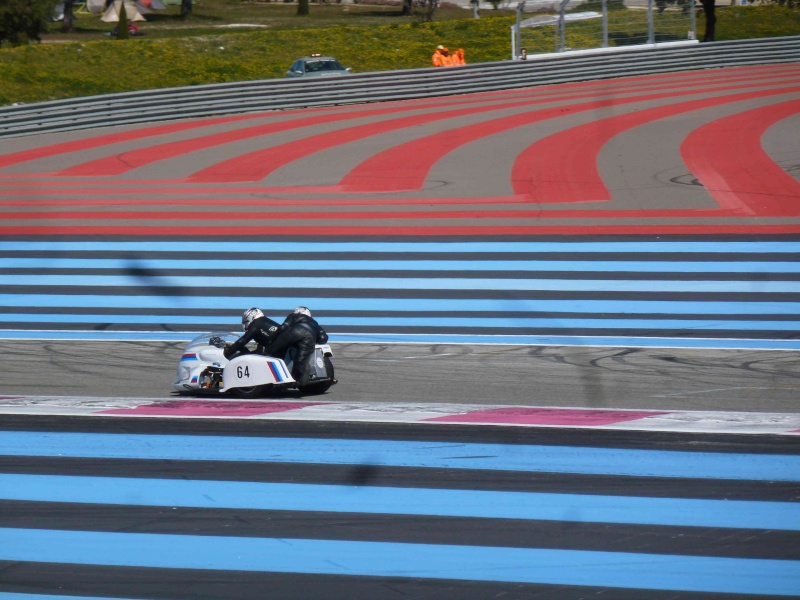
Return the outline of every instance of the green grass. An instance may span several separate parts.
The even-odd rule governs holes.
[[[94,15],[80,14],[75,33],[61,34],[56,23],[42,44],[0,49],[0,104],[48,100],[127,91],[282,77],[295,58],[315,52],[332,55],[357,72],[430,67],[430,56],[437,44],[465,48],[468,63],[504,60],[510,57],[510,29],[515,17],[509,11],[482,11],[481,20],[471,19],[471,11],[454,7],[440,8],[433,23],[423,23],[411,17],[402,17],[397,6],[313,4],[310,17],[296,17],[296,5],[235,0],[200,0],[189,20],[180,19],[177,5],[147,16],[149,21],[139,24],[145,36],[123,41],[104,35],[112,27]],[[774,6],[755,7],[718,7],[717,40],[796,35],[800,30],[800,11]],[[526,43],[529,54],[553,51],[553,32],[543,32]],[[633,11],[612,11],[610,19],[630,21]],[[255,28],[228,27],[232,24],[259,25]],[[701,34],[705,25],[700,15],[697,26]]]

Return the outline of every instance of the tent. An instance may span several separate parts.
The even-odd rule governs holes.
[[[118,22],[123,0],[115,0],[102,15],[101,20],[105,22]],[[137,3],[125,1],[125,9],[128,21],[130,22],[139,21],[147,21],[138,7],[137,8]]]
[[[102,15],[105,10],[105,0],[86,0],[86,8],[92,13],[98,15]]]

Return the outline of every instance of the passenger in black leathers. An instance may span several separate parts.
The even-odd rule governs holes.
[[[239,354],[244,354],[249,353],[247,346],[248,342],[255,341],[259,346],[261,351],[272,342],[279,329],[279,324],[271,319],[267,318],[261,310],[257,308],[252,308],[245,311],[242,318],[242,323],[244,330],[244,334],[237,340],[224,348],[223,353],[226,359],[230,359]]]
[[[311,373],[310,366],[307,361],[313,354],[317,343],[323,344],[327,342],[328,335],[312,316],[308,308],[300,306],[287,316],[283,323],[279,326],[276,334],[264,352],[268,355],[283,359],[288,349],[292,347],[297,348],[292,367],[292,375],[301,386],[307,384]]]

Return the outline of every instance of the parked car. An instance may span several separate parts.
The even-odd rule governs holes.
[[[346,75],[350,74],[350,68],[345,68],[336,58],[312,54],[311,56],[302,58],[295,61],[287,72],[285,77],[314,77],[337,76]]]

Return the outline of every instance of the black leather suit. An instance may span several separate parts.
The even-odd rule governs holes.
[[[246,345],[251,341],[255,341],[259,346],[266,347],[271,343],[278,331],[279,326],[278,323],[266,317],[260,317],[253,320],[240,338],[222,351],[226,359],[230,359],[238,354],[248,352]]]
[[[283,359],[288,349],[294,346],[297,350],[292,367],[292,375],[301,386],[307,383],[310,373],[308,360],[314,352],[316,343],[327,343],[328,335],[312,317],[297,313],[291,313],[280,326],[272,341],[266,349],[266,354]]]

